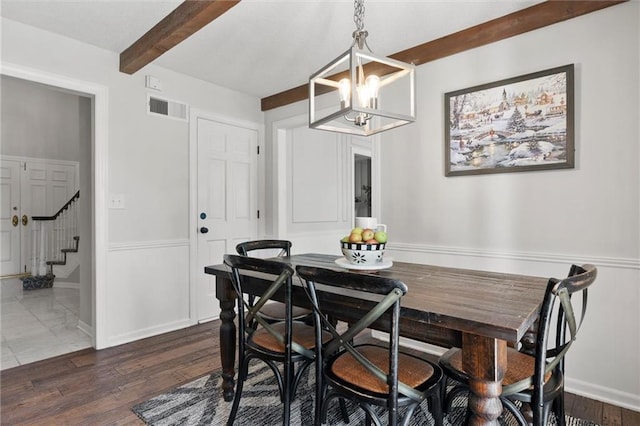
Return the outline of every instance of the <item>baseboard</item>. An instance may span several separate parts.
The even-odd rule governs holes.
[[[109,337],[107,347],[110,347],[131,342],[153,336],[174,331],[194,325],[189,318],[185,318],[185,319],[165,324],[155,327],[151,327],[144,329],[136,330],[135,332],[122,334]]]
[[[596,385],[582,381],[573,379],[567,377],[565,383],[565,390],[570,393],[617,406],[640,412],[640,396],[622,392],[614,389]],[[400,345],[437,356],[441,356],[447,349],[437,346],[400,337]],[[371,335],[375,338],[384,341],[388,341],[388,334],[383,332],[373,330]]]
[[[93,327],[86,323],[80,320],[78,320],[77,328],[84,333],[90,337],[91,337],[94,347],[95,345],[95,332]]]
[[[448,349],[439,346],[410,339],[402,337],[400,337],[400,342],[399,342],[401,346],[413,349],[433,355],[438,357],[445,353]],[[372,330],[371,335],[374,338],[387,342],[389,341],[389,337],[388,333],[383,332],[376,330]]]
[[[618,390],[606,387],[596,385],[567,377],[565,380],[565,390],[570,393],[611,404],[617,406],[640,412],[640,396],[628,393],[622,392]]]
[[[80,288],[80,283],[66,282],[62,281],[58,281],[54,279],[54,287],[59,288],[77,289],[78,291]]]

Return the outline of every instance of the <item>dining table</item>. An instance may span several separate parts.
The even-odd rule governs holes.
[[[543,277],[404,262],[388,261],[384,268],[353,269],[345,265],[341,256],[310,253],[274,258],[295,267],[299,265],[321,267],[364,274],[376,274],[400,280],[408,286],[408,293],[402,298],[400,332],[403,337],[445,348],[458,347],[462,349],[463,367],[469,376],[471,417],[469,425],[497,425],[503,408],[500,399],[502,387],[501,382],[507,367],[507,345],[515,345],[530,332],[538,315],[548,279]],[[222,370],[222,391],[225,401],[233,400],[234,387],[236,343],[235,308],[237,296],[232,284],[229,268],[222,264],[205,267],[205,272],[216,277],[216,295],[220,305],[220,351]],[[332,288],[331,291],[318,288],[323,295],[323,310],[338,321],[354,322],[375,303],[352,291]],[[259,296],[269,284],[269,278],[255,274],[243,278],[243,291]],[[308,298],[301,283],[295,278],[292,293],[293,304],[309,308]]]

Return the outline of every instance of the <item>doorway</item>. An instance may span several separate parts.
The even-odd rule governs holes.
[[[0,182],[2,194],[1,221],[2,261],[0,265],[0,273],[2,277],[27,274],[38,275],[36,259],[38,237],[35,224],[31,218],[35,216],[51,216],[67,203],[79,189],[78,185],[79,161],[70,161],[11,156],[7,155],[3,152],[0,168]]]
[[[79,96],[85,104],[87,108],[80,108],[83,114],[87,114],[89,124],[87,142],[79,149],[86,150],[79,155],[89,160],[81,163],[79,172],[82,209],[85,213],[79,225],[83,243],[82,257],[81,280],[84,284],[80,289],[79,328],[90,336],[90,344],[98,349],[106,347],[105,323],[105,279],[107,244],[107,219],[106,212],[107,164],[108,92],[106,87],[18,65],[2,63],[2,75],[20,79],[37,86],[45,85],[52,89]],[[7,110],[3,108],[3,116],[7,115]]]
[[[371,191],[372,187],[371,170],[371,156],[360,154],[354,154],[354,164],[353,162],[354,172],[354,217],[372,217]]]

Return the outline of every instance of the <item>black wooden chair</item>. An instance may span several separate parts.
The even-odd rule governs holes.
[[[586,313],[588,288],[594,281],[597,275],[597,270],[593,265],[571,266],[569,276],[562,280],[552,278],[548,282],[535,333],[535,345],[531,347],[507,348],[507,370],[504,377],[501,399],[504,408],[513,415],[521,426],[529,425],[531,420],[535,426],[546,426],[549,414],[553,410],[559,426],[565,426],[564,399],[564,357],[574,341]],[[456,386],[448,393],[446,407],[450,407],[453,399],[468,392],[468,377],[462,367],[462,351],[457,348],[452,348],[440,357],[439,363],[448,378],[453,379]],[[572,296],[581,292],[581,307],[579,320],[576,317],[572,302]],[[550,334],[555,320],[555,345]],[[520,401],[524,411],[513,402]]]
[[[227,254],[224,258],[224,263],[231,268],[231,278],[237,294],[238,328],[238,379],[233,404],[227,424],[232,425],[237,414],[245,380],[248,376],[249,362],[253,359],[262,360],[273,372],[277,381],[283,406],[283,425],[290,425],[290,406],[295,396],[295,392],[302,375],[315,358],[316,333],[314,327],[292,319],[291,289],[294,272],[290,266],[282,262],[271,260]],[[252,307],[245,298],[247,284],[251,279],[251,274],[257,273],[263,278],[265,273],[273,276],[273,282]],[[265,320],[260,314],[261,310],[274,295],[282,298],[286,313],[283,321],[271,323]],[[327,333],[325,337],[326,341],[330,340],[331,335]]]
[[[242,256],[263,257],[275,257],[290,256],[292,244],[289,240],[277,240],[269,239],[267,240],[257,240],[242,242],[236,246],[237,253]],[[269,322],[276,322],[284,320],[285,316],[285,305],[277,301],[269,301],[260,312],[260,315]],[[292,306],[292,316],[294,320],[304,320],[307,324],[312,324],[311,311],[302,307]],[[255,300],[255,296],[249,296],[248,300],[250,305],[254,304]]]
[[[382,420],[375,407],[382,407],[388,412],[388,425],[408,424],[416,408],[426,399],[437,425],[442,425],[443,419],[441,397],[443,381],[443,373],[437,365],[399,350],[400,299],[407,293],[407,286],[399,281],[374,275],[346,272],[299,265],[296,270],[303,283],[312,304],[317,340],[321,338],[321,331],[328,329],[335,338],[323,347],[316,342],[316,392],[315,425],[325,424],[329,405],[334,400],[351,400],[365,411],[367,425],[380,425]],[[341,334],[336,330],[323,311],[323,298],[330,297],[329,292],[317,292],[315,284],[365,292],[376,299],[368,313]],[[361,332],[375,323],[389,331],[389,345],[354,344],[353,339]]]

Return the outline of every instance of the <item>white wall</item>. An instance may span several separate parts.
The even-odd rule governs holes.
[[[144,87],[145,74],[151,74],[160,79],[164,89],[161,96],[187,103],[192,107],[242,121],[262,123],[263,115],[259,108],[259,99],[210,84],[152,65],[147,66],[133,76],[118,72],[118,54],[2,18],[2,66],[17,67],[35,75],[44,74],[63,80],[105,88],[108,99],[107,147],[106,170],[107,188],[96,188],[111,194],[122,194],[126,208],[95,213],[107,215],[106,283],[96,302],[104,308],[99,319],[103,332],[102,345],[109,346],[188,325],[192,317],[189,308],[189,181],[189,146],[188,123],[146,115],[145,105],[147,92]],[[164,299],[167,303],[158,303],[158,296]]]
[[[0,151],[1,155],[72,161],[80,161],[79,150],[81,141],[78,129],[86,123],[81,122],[81,99],[76,95],[55,90],[50,87],[2,75],[0,88],[2,108],[1,146]]]
[[[591,295],[588,317],[569,359],[567,386],[572,391],[640,410],[640,264],[639,231],[640,185],[638,173],[639,151],[639,98],[640,12],[638,2],[630,2],[418,67],[418,122],[381,135],[382,193],[380,220],[389,226],[391,254],[395,259],[543,275],[564,276],[571,262],[593,262],[601,272]],[[163,95],[224,116],[259,123],[264,119],[256,99],[151,65],[131,76],[118,73],[118,55],[4,19],[2,23],[2,61],[108,87],[109,100],[108,192],[125,195],[125,210],[109,210],[106,303],[108,344],[116,344],[188,324],[188,302],[179,298],[188,290],[188,124],[150,117],[144,113],[144,74],[152,74],[163,81]],[[445,92],[562,65],[576,63],[576,169],[569,170],[443,178],[443,103]],[[303,102],[266,113],[267,215],[270,224],[277,222],[274,171],[268,166],[275,161],[271,123],[306,114],[308,106]]]
[[[593,263],[599,267],[599,277],[591,292],[587,317],[577,341],[568,357],[567,387],[570,391],[635,409],[640,410],[640,181],[639,173],[640,9],[639,2],[629,2],[417,67],[417,88],[418,118],[416,123],[382,134],[380,145],[380,168],[382,188],[381,221],[389,226],[389,254],[398,260],[558,277],[567,274],[570,263]],[[444,93],[558,66],[575,63],[576,139],[576,168],[565,170],[452,177],[444,177]],[[306,101],[266,113],[267,137],[272,123],[306,113]]]

